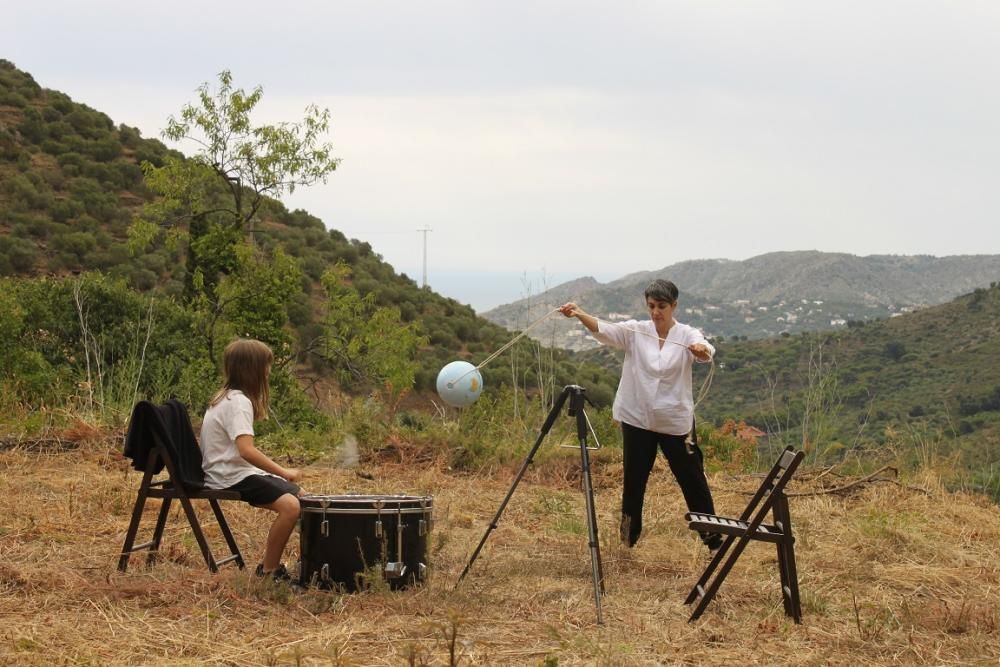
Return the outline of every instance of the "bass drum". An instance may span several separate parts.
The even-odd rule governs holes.
[[[350,592],[377,587],[382,581],[394,590],[423,582],[427,575],[427,543],[432,524],[433,499],[427,496],[385,495],[347,495],[333,496],[312,495],[300,497],[300,584]]]

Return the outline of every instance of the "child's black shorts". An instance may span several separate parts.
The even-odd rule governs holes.
[[[300,487],[293,483],[272,475],[253,474],[241,480],[227,489],[239,492],[242,500],[254,506],[263,506],[271,504],[286,493],[297,496],[300,491]]]

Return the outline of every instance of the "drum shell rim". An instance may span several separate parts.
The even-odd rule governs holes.
[[[349,495],[331,496],[312,495],[299,497],[302,513],[309,513],[335,515],[340,514],[366,514],[377,515],[410,514],[429,514],[433,509],[433,496],[383,495]],[[329,499],[329,504],[323,506],[315,503],[317,498]],[[370,504],[375,500],[385,501],[382,507],[376,508]],[[402,505],[400,501],[408,501],[406,505]],[[359,506],[366,502],[367,506]],[[307,504],[310,500],[314,504]]]
[[[394,508],[388,510],[384,508],[380,510],[373,508],[366,508],[306,507],[301,508],[302,513],[318,514],[335,516],[338,515],[381,515],[386,517],[390,517],[399,514],[405,515],[410,514],[430,514],[432,509],[431,505],[426,507]]]

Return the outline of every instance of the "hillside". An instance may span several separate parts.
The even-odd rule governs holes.
[[[132,288],[178,299],[183,292],[186,278],[185,248],[161,244],[135,256],[128,249],[128,229],[135,215],[153,196],[144,183],[140,162],[160,165],[168,155],[182,157],[154,139],[143,138],[135,128],[116,123],[105,114],[74,101],[61,92],[46,89],[12,63],[0,59],[0,276],[70,276],[89,271],[124,279]],[[439,368],[458,357],[479,362],[510,339],[510,332],[476,315],[472,308],[419,287],[414,280],[393,270],[364,240],[350,239],[303,210],[288,211],[280,202],[268,200],[254,241],[267,252],[279,247],[294,257],[305,276],[303,287],[286,305],[288,318],[295,332],[300,365],[322,376],[326,372],[321,363],[307,352],[319,333],[323,297],[319,282],[324,271],[340,261],[351,267],[351,286],[360,296],[374,295],[376,305],[397,307],[404,322],[418,321],[431,342],[419,353],[416,390],[432,389]],[[489,387],[512,381],[511,369],[486,368],[484,374]],[[572,381],[563,355],[551,353],[558,383]],[[533,387],[537,382],[537,371],[526,368],[516,381]],[[609,376],[593,384],[596,390],[610,393],[613,379]],[[538,352],[520,345],[521,353],[530,358]]]
[[[920,471],[894,483],[860,485],[848,494],[823,493],[851,479],[802,470],[789,484],[790,493],[821,493],[790,498],[804,622],[797,626],[783,616],[773,547],[751,543],[700,620],[690,625],[683,600],[707,561],[704,550],[682,521],[682,496],[661,462],[652,475],[647,497],[648,527],[635,549],[623,550],[615,541],[621,472],[620,449],[594,453],[595,498],[607,594],[603,597],[604,626],[595,624],[583,500],[572,473],[573,451],[528,472],[463,584],[454,584],[507,490],[513,471],[505,468],[496,475],[458,475],[431,465],[367,462],[361,474],[324,463],[305,467],[305,487],[315,492],[406,493],[433,496],[434,524],[428,543],[430,582],[420,589],[342,595],[313,591],[302,594],[263,584],[229,565],[210,576],[181,512],[170,513],[157,566],[148,569],[140,553],[123,575],[115,569],[140,477],[118,453],[118,442],[99,438],[60,450],[37,451],[28,444],[0,450],[0,512],[5,518],[0,530],[0,615],[5,619],[0,661],[5,664],[184,665],[664,665],[988,665],[1000,661],[1000,513],[980,497],[944,491],[932,470]],[[222,504],[251,568],[261,553],[268,524],[259,511],[239,503]],[[760,479],[724,471],[710,476],[720,513],[738,514]],[[139,539],[153,529],[156,501],[148,503]],[[217,553],[224,547],[217,529],[205,530]],[[286,555],[293,568],[299,550],[297,532]],[[212,513],[196,500],[205,526]]]
[[[756,299],[762,302],[790,301],[796,298],[816,299],[834,302],[845,302],[853,297],[863,297],[865,302],[880,305],[935,304],[982,286],[1000,277],[1000,255],[953,256],[949,257],[879,255],[861,257],[849,254],[812,251],[768,253],[741,261],[693,261],[680,263],[655,271],[630,274],[614,284],[643,286],[656,277],[674,275],[693,292],[710,299]]]
[[[885,320],[853,324],[842,331],[798,334],[757,341],[716,340],[717,364],[708,395],[699,408],[701,418],[718,423],[727,418],[746,421],[781,441],[817,443],[837,459],[870,447],[881,448],[893,442],[900,433],[917,434],[927,443],[944,439],[952,441],[963,451],[964,465],[973,471],[982,489],[988,486],[1000,496],[1000,287],[997,283],[947,303]],[[620,366],[620,355],[606,347],[584,354],[613,370]],[[699,366],[695,382],[697,388],[704,380],[706,367]]]
[[[779,334],[842,328],[850,321],[868,321],[940,303],[1000,279],[1000,255],[940,257],[920,256],[859,256],[811,251],[770,253],[741,261],[717,260],[692,260],[668,266],[660,270],[634,273],[603,285],[589,277],[560,285],[533,297],[493,309],[483,314],[487,319],[512,329],[553,307],[572,299],[599,317],[609,319],[644,316],[642,292],[651,280],[662,277],[672,280],[681,289],[681,312],[678,319],[703,329],[708,335],[760,338]],[[559,323],[543,339],[569,349],[589,349],[595,342],[581,335],[571,323]]]

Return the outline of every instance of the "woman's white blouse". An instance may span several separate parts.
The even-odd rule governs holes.
[[[697,359],[687,347],[696,343],[702,343],[714,357],[715,349],[697,328],[677,322],[671,327],[661,349],[653,321],[631,320],[619,323],[609,323],[599,320],[595,339],[602,343],[625,350],[625,355],[621,379],[613,406],[613,419],[647,430],[674,435],[685,435],[691,430],[694,410],[692,386],[692,365]]]

